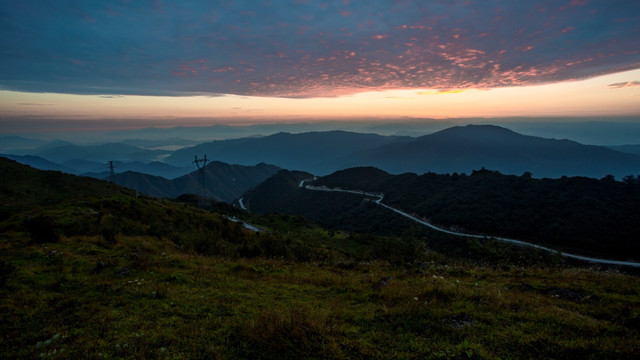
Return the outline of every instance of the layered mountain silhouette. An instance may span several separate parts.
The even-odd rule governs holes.
[[[609,146],[610,149],[622,152],[638,155],[640,155],[640,144],[626,144],[628,145]]]
[[[501,127],[489,125],[469,125],[462,127],[454,127],[421,137],[409,142],[383,145],[351,156],[353,163],[375,166],[392,173],[414,172],[419,174],[427,172],[444,173],[469,173],[482,167],[508,174],[522,174],[529,171],[536,177],[586,176],[599,178],[610,174],[618,177],[640,173],[640,156],[620,152],[599,146],[583,145],[573,141],[550,139],[522,135]]]
[[[282,133],[261,137],[214,141],[176,150],[151,150],[123,143],[111,143],[100,145],[80,146],[62,142],[49,143],[28,153],[40,158],[12,157],[19,161],[43,169],[53,169],[96,177],[104,177],[108,175],[105,163],[110,160],[116,161],[117,172],[131,171],[170,178],[176,178],[189,172],[195,155],[201,156],[205,154],[211,159],[227,163],[251,166],[261,162],[292,170],[306,171],[321,176],[343,169],[361,166],[373,166],[394,174],[409,172],[420,174],[428,172],[441,173],[466,173],[483,168],[500,171],[505,174],[521,175],[527,171],[537,178],[571,176],[585,176],[597,178],[613,175],[620,179],[628,175],[640,175],[640,155],[636,145],[612,147],[585,145],[572,141],[526,136],[501,127],[490,125],[468,125],[448,128],[435,133],[418,137],[388,136],[341,131],[313,132],[295,134]],[[161,143],[132,140],[135,144],[157,145]],[[14,143],[24,145],[25,139],[18,138]],[[189,140],[177,139],[184,144]],[[19,155],[28,155],[20,151]]]
[[[100,145],[90,145],[84,146],[69,144],[53,147],[49,146],[45,148],[36,150],[33,154],[57,163],[62,163],[74,160],[82,159],[91,161],[102,162],[113,160],[120,160],[150,162],[156,160],[161,156],[170,153],[168,150],[150,150],[122,143],[109,143]]]
[[[72,168],[53,162],[38,156],[30,155],[21,155],[5,154],[1,154],[0,156],[13,160],[22,164],[27,165],[40,170],[48,170],[59,171],[68,173],[72,174],[76,174],[76,170]]]
[[[156,161],[147,163],[139,162],[128,162],[114,161],[113,164],[116,172],[119,173],[130,171],[172,179],[185,175],[193,171],[193,166],[189,167],[177,167],[169,165],[163,162]],[[76,173],[80,175],[89,176],[102,179],[110,175],[108,164],[106,163],[88,162],[80,160],[65,162],[64,165],[76,169],[83,169]]]
[[[309,171],[315,174],[327,174],[336,170],[354,166],[352,159],[346,155],[388,144],[412,140],[409,137],[384,136],[373,134],[366,134],[343,131],[330,131],[328,132],[311,132],[298,134],[282,133],[256,138],[247,138],[216,141],[178,150],[164,160],[168,163],[176,166],[190,163],[193,159],[194,154],[206,154],[213,159],[229,163],[250,165],[262,162],[273,164],[286,169]]]
[[[87,176],[99,179],[107,178],[110,175],[108,163],[78,159],[70,160],[60,164],[48,160],[39,156],[29,155],[22,155],[2,154],[1,156],[5,157],[40,170],[48,170],[61,171],[70,174]],[[159,161],[146,163],[140,162],[130,162],[114,161],[113,164],[116,171],[120,173],[130,171],[172,179],[187,174],[193,170],[193,167],[175,167]]]
[[[205,185],[208,198],[230,202],[238,198],[241,194],[255,186],[279,171],[278,167],[262,163],[252,166],[232,165],[217,161],[209,163],[204,169],[205,175]],[[175,198],[182,194],[199,194],[199,175],[197,170],[188,174],[172,180],[161,177],[130,171],[116,174],[114,180],[118,184],[138,191],[145,194],[158,197]]]
[[[319,175],[325,175],[337,170],[359,166],[374,166],[391,173],[413,172],[420,174],[427,172],[444,173],[467,173],[484,167],[509,174],[533,173],[534,177],[586,176],[600,178],[610,174],[620,178],[627,175],[640,173],[640,156],[613,150],[607,147],[587,145],[568,140],[549,139],[522,135],[501,127],[489,125],[469,125],[449,128],[432,134],[416,138],[404,137],[394,137],[338,131],[295,134],[281,133],[267,137],[217,141],[179,150],[164,160],[173,165],[189,163],[195,154],[207,154],[211,158],[222,161],[243,164],[254,164],[258,162],[269,162],[283,168],[306,171]]]

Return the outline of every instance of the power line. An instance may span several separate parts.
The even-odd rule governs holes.
[[[205,168],[208,160],[206,154],[205,154],[203,159],[198,159],[196,154],[194,162],[198,169],[199,186],[198,189],[198,198],[199,206],[203,207],[207,207],[208,204],[207,199],[205,179]]]
[[[112,160],[110,160],[108,166],[109,164],[110,173],[109,178],[109,182],[111,183],[115,183],[115,170],[114,172],[115,167]]]

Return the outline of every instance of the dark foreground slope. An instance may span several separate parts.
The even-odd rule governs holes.
[[[51,206],[70,199],[74,199],[88,196],[99,197],[123,195],[133,195],[132,191],[91,178],[74,176],[56,171],[41,171],[0,156],[0,173],[2,177],[0,184],[0,220],[4,220],[14,214],[40,207]]]
[[[97,180],[34,170],[0,158],[1,184],[0,200],[8,216],[0,221],[0,359],[76,359],[80,358],[155,359],[177,358],[256,359],[306,358],[367,359],[425,358],[430,359],[560,358],[567,359],[601,358],[632,359],[638,356],[640,281],[636,276],[585,269],[522,266],[505,263],[488,266],[440,255],[403,238],[370,238],[374,241],[364,244],[339,232],[332,235],[300,218],[283,215],[253,218],[266,232],[249,232],[223,216],[182,204],[136,196],[126,189]]]
[[[232,165],[215,161],[205,167],[205,185],[207,192],[207,197],[227,202],[231,202],[249,189],[260,183],[280,170],[277,166],[261,163],[254,166]],[[130,171],[118,174],[114,178],[116,183],[152,196],[168,198],[175,198],[184,193],[199,194],[199,174],[197,170],[186,175],[170,180],[160,177]]]

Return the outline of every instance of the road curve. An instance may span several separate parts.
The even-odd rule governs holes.
[[[299,187],[315,191],[342,192],[368,196],[376,198],[373,202],[412,220],[418,223],[426,226],[434,230],[451,235],[471,238],[488,239],[492,239],[521,246],[531,247],[569,258],[595,263],[613,265],[635,267],[640,267],[640,263],[636,262],[614,260],[589,257],[568,253],[562,252],[543,246],[519,240],[500,237],[487,236],[457,232],[441,228],[421,219],[415,217],[405,212],[382,203],[382,199],[384,198],[384,194],[380,193],[370,193],[359,190],[351,190],[331,188],[324,186],[320,186],[304,185],[304,183],[314,179],[308,179],[300,182]]]

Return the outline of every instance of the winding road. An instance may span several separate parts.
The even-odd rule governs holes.
[[[492,239],[507,243],[539,249],[545,251],[565,257],[589,262],[602,264],[623,266],[636,267],[640,267],[640,263],[636,262],[614,260],[589,257],[568,253],[562,252],[543,246],[519,240],[500,237],[487,236],[457,232],[441,228],[407,213],[382,203],[384,196],[382,193],[372,193],[359,190],[351,190],[331,188],[324,186],[303,185],[308,181],[312,181],[315,179],[308,179],[300,182],[298,187],[316,191],[342,192],[368,196],[374,198],[373,202],[425,226],[437,231],[456,236],[471,238],[488,239]]]
[[[263,230],[254,225],[251,224],[243,220],[233,217],[223,216],[227,219],[233,222],[241,224],[245,229],[255,232],[263,232]]]

